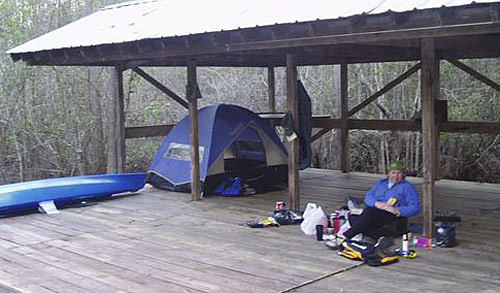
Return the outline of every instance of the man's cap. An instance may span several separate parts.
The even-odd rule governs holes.
[[[405,170],[403,162],[399,160],[395,160],[389,164],[388,171],[398,170],[403,171]]]

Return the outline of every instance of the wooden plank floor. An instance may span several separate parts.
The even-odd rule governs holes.
[[[288,201],[285,191],[277,191],[240,198],[208,197],[198,202],[191,202],[189,194],[166,192],[148,187],[134,195],[121,196],[86,207],[65,209],[56,215],[33,214],[0,219],[0,293],[3,288],[27,292],[281,292],[327,274],[333,275],[290,292],[454,292],[497,292],[500,285],[499,227],[500,221],[500,185],[459,182],[442,180],[437,183],[436,209],[455,209],[462,218],[457,233],[459,244],[456,248],[435,248],[431,250],[419,250],[419,258],[412,260],[402,259],[399,263],[384,267],[374,268],[341,258],[312,237],[305,236],[297,226],[283,226],[275,228],[251,229],[241,224],[246,220],[266,218],[271,215],[276,201]],[[301,207],[310,202],[319,202],[328,213],[344,204],[347,195],[362,196],[381,176],[363,173],[342,174],[336,171],[309,169],[301,173]],[[420,179],[409,178],[413,182],[420,188]]]

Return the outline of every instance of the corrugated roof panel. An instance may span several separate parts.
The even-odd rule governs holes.
[[[470,0],[419,0],[415,1],[397,0],[361,0],[355,1],[323,0],[226,0],[158,0],[154,1],[134,1],[107,6],[99,11],[12,49],[6,53],[24,53],[66,48],[91,46],[126,42],[152,38],[157,38],[217,31],[268,25],[279,23],[289,23],[322,19],[332,19],[364,13],[382,13],[388,10],[399,11],[437,7],[444,5],[451,6],[469,4]],[[478,2],[492,2],[490,1],[474,1]]]
[[[396,11],[406,11],[415,9],[419,9],[434,8],[442,6],[455,6],[462,5],[471,4],[472,1],[468,0],[445,0],[447,1],[439,0],[424,0],[416,1],[399,0],[395,1],[382,1],[381,5],[374,10],[373,13],[380,13],[385,12],[389,10]],[[478,3],[483,1],[473,1]]]

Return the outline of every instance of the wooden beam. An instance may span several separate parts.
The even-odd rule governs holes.
[[[372,102],[392,89],[410,76],[421,68],[421,61],[413,66],[408,70],[390,82],[385,86],[377,92],[350,110],[348,116],[352,116]]]
[[[290,209],[297,211],[300,209],[299,180],[299,171],[298,167],[299,155],[299,147],[298,138],[297,138],[287,143],[288,149],[288,177],[289,199]],[[286,82],[287,108],[292,114],[295,129],[299,132],[298,121],[299,117],[298,108],[298,93],[297,76],[298,78],[297,69],[297,56],[292,54],[286,54]]]
[[[460,133],[473,133],[496,134],[500,134],[500,122],[478,122],[456,121],[450,121],[446,122],[441,122],[439,125],[439,132]]]
[[[154,126],[149,126],[129,127],[125,128],[125,138],[129,139],[133,138],[154,137],[167,135],[170,131],[175,125],[152,125]]]
[[[384,120],[348,119],[348,129],[367,130],[392,131],[422,131],[422,126],[420,121],[406,120]],[[437,124],[438,132],[457,133],[473,133],[496,134],[500,134],[500,122],[475,122],[453,121],[447,121]],[[333,129],[337,129],[341,128],[341,119],[325,119],[324,117],[318,118],[313,117],[312,122],[313,128],[322,128],[310,138],[312,143]]]
[[[486,84],[495,90],[499,92],[500,92],[500,85],[487,77],[478,72],[472,68],[461,62],[455,59],[446,59],[446,60],[460,69],[474,77],[480,81]]]
[[[384,131],[421,131],[422,129],[421,121],[403,120],[371,120],[349,119],[349,129],[379,130]],[[500,122],[486,122],[454,121],[440,122],[437,127],[438,127],[439,132],[456,133],[473,133],[496,134],[500,134]],[[313,127],[322,127],[340,128],[340,121],[334,119],[331,121],[313,121]]]
[[[187,109],[188,107],[188,102],[187,102],[179,96],[170,90],[165,86],[155,79],[150,75],[145,72],[145,71],[138,67],[132,68],[132,70],[154,86],[161,91],[170,97],[182,106]]]
[[[269,66],[267,67],[268,77],[268,110],[272,113],[276,112],[275,90],[275,71],[273,66]]]
[[[108,92],[109,103],[108,108],[108,140],[107,163],[107,174],[114,174],[123,173],[125,170],[126,155],[125,150],[125,122],[124,103],[123,80],[123,69],[119,66],[115,66],[111,71]]]
[[[420,48],[413,47],[419,40],[412,40],[403,42],[389,41],[389,46],[384,46],[380,43],[367,45],[358,43],[329,46],[322,46],[302,48],[296,48],[299,62],[299,66],[329,65],[344,62],[349,64],[358,63],[413,61],[420,61]],[[122,62],[129,63],[141,58],[141,69],[147,66],[162,67],[186,67],[186,56],[171,56],[159,57],[155,55],[150,56],[144,55],[137,56],[129,54],[123,55],[111,54],[105,59],[89,57],[84,58],[71,52],[70,49],[64,49],[65,53],[75,55],[67,60],[62,54],[50,59],[45,59],[43,53],[24,53],[22,59],[30,65],[46,65],[51,66],[55,65],[68,66],[110,66]],[[276,67],[285,66],[284,50],[245,52],[249,54],[229,54],[224,50],[215,54],[196,55],[198,66],[247,67],[261,67],[266,68],[271,64]],[[474,36],[457,37],[461,40],[443,38],[443,43],[455,43],[453,47],[439,48],[440,58],[453,58],[457,59],[478,58],[498,58],[500,45],[489,39],[500,39],[494,35],[478,35]],[[123,44],[115,44],[113,51],[124,51]],[[179,47],[175,50],[183,51]],[[403,46],[398,49],[396,45]]]
[[[411,131],[418,132],[422,131],[422,124],[420,121],[406,120],[386,120],[364,119],[348,119],[348,129],[367,130],[396,131]],[[496,134],[500,134],[500,122],[483,122],[461,121],[447,121],[445,122],[441,122],[437,125],[439,132],[456,133],[473,133]],[[328,130],[341,128],[341,120],[324,117],[313,117],[312,122],[313,128],[321,128],[320,132],[327,132]]]
[[[421,131],[421,122],[417,121],[405,120],[373,120],[349,119],[349,129],[368,130],[394,131]]]
[[[334,35],[276,40],[226,44],[226,51],[231,52],[277,49],[330,45],[364,43],[374,43],[386,41],[397,41],[413,39],[462,36],[484,34],[495,34],[500,33],[500,23],[485,22],[484,23],[466,24],[420,28],[381,31]]]
[[[339,153],[340,159],[340,170],[344,173],[349,172],[349,158],[348,137],[349,129],[348,120],[349,116],[348,107],[348,68],[346,63],[342,63],[340,66],[341,70],[340,71],[340,106],[341,114],[340,121],[341,125],[340,134],[339,141],[340,139],[340,149]]]
[[[397,61],[419,60],[419,49],[407,47],[403,49],[386,45],[345,44],[332,47],[319,47],[297,48],[296,54],[301,65],[316,65],[337,64],[343,61],[350,63],[380,62]],[[158,56],[154,54],[150,56],[144,54],[137,56],[127,53],[128,47],[123,44],[115,44],[108,57],[104,59],[90,56],[83,57],[74,53],[69,49],[63,51],[68,55],[72,55],[70,59],[57,57],[50,59],[41,58],[30,65],[53,65],[53,64],[69,66],[107,66],[121,61],[136,66],[147,67],[186,66],[186,56]],[[200,54],[196,56],[198,66],[250,67],[254,67],[285,66],[285,50],[230,53],[222,50],[216,54]],[[172,50],[179,50],[185,53],[181,48],[172,48]],[[120,56],[120,51],[125,52]]]
[[[320,130],[314,134],[311,138],[311,143],[315,141],[320,138],[331,130],[333,128],[324,128]]]
[[[433,39],[422,39],[422,44],[421,48],[422,52],[421,87],[422,109],[422,128],[423,150],[423,207],[424,229],[425,236],[430,240],[433,236],[434,226],[433,221],[435,189],[436,163],[436,137],[437,133],[436,128],[434,108],[435,93],[436,93],[435,87],[438,86],[438,76],[436,76],[436,65],[438,61],[435,52],[434,43]]]
[[[354,130],[369,130],[392,131],[416,131],[420,132],[422,129],[420,121],[406,120],[383,120],[361,119],[348,119],[348,128]],[[439,132],[456,133],[473,133],[496,134],[500,134],[500,122],[482,122],[460,121],[448,121],[446,122],[441,122],[437,125]],[[150,126],[129,127],[125,128],[125,139],[135,138],[163,136],[167,135],[174,125],[156,125]],[[312,127],[321,129],[311,137],[313,142],[333,129],[340,129],[341,124],[340,119],[332,119],[328,117],[313,117],[312,122]],[[279,125],[282,118],[264,118],[274,125]]]
[[[196,62],[193,60],[189,60],[187,68],[187,89],[186,98],[189,102],[189,107],[188,107],[190,119],[189,118],[190,149],[191,171],[191,188],[192,200],[196,201],[201,199],[201,188],[199,164],[200,160],[199,151],[199,143],[198,120],[198,107],[197,100],[199,97],[197,92],[198,87],[197,83]]]

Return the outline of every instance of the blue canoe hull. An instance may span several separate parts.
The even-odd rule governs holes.
[[[119,193],[136,191],[144,187],[146,179],[146,173],[133,173],[131,174],[118,174],[96,175],[69,177],[49,179],[18,183],[0,186],[0,215],[32,211],[37,210],[39,202],[48,201],[54,201],[57,207],[60,208],[67,204],[83,200],[102,198]]]

